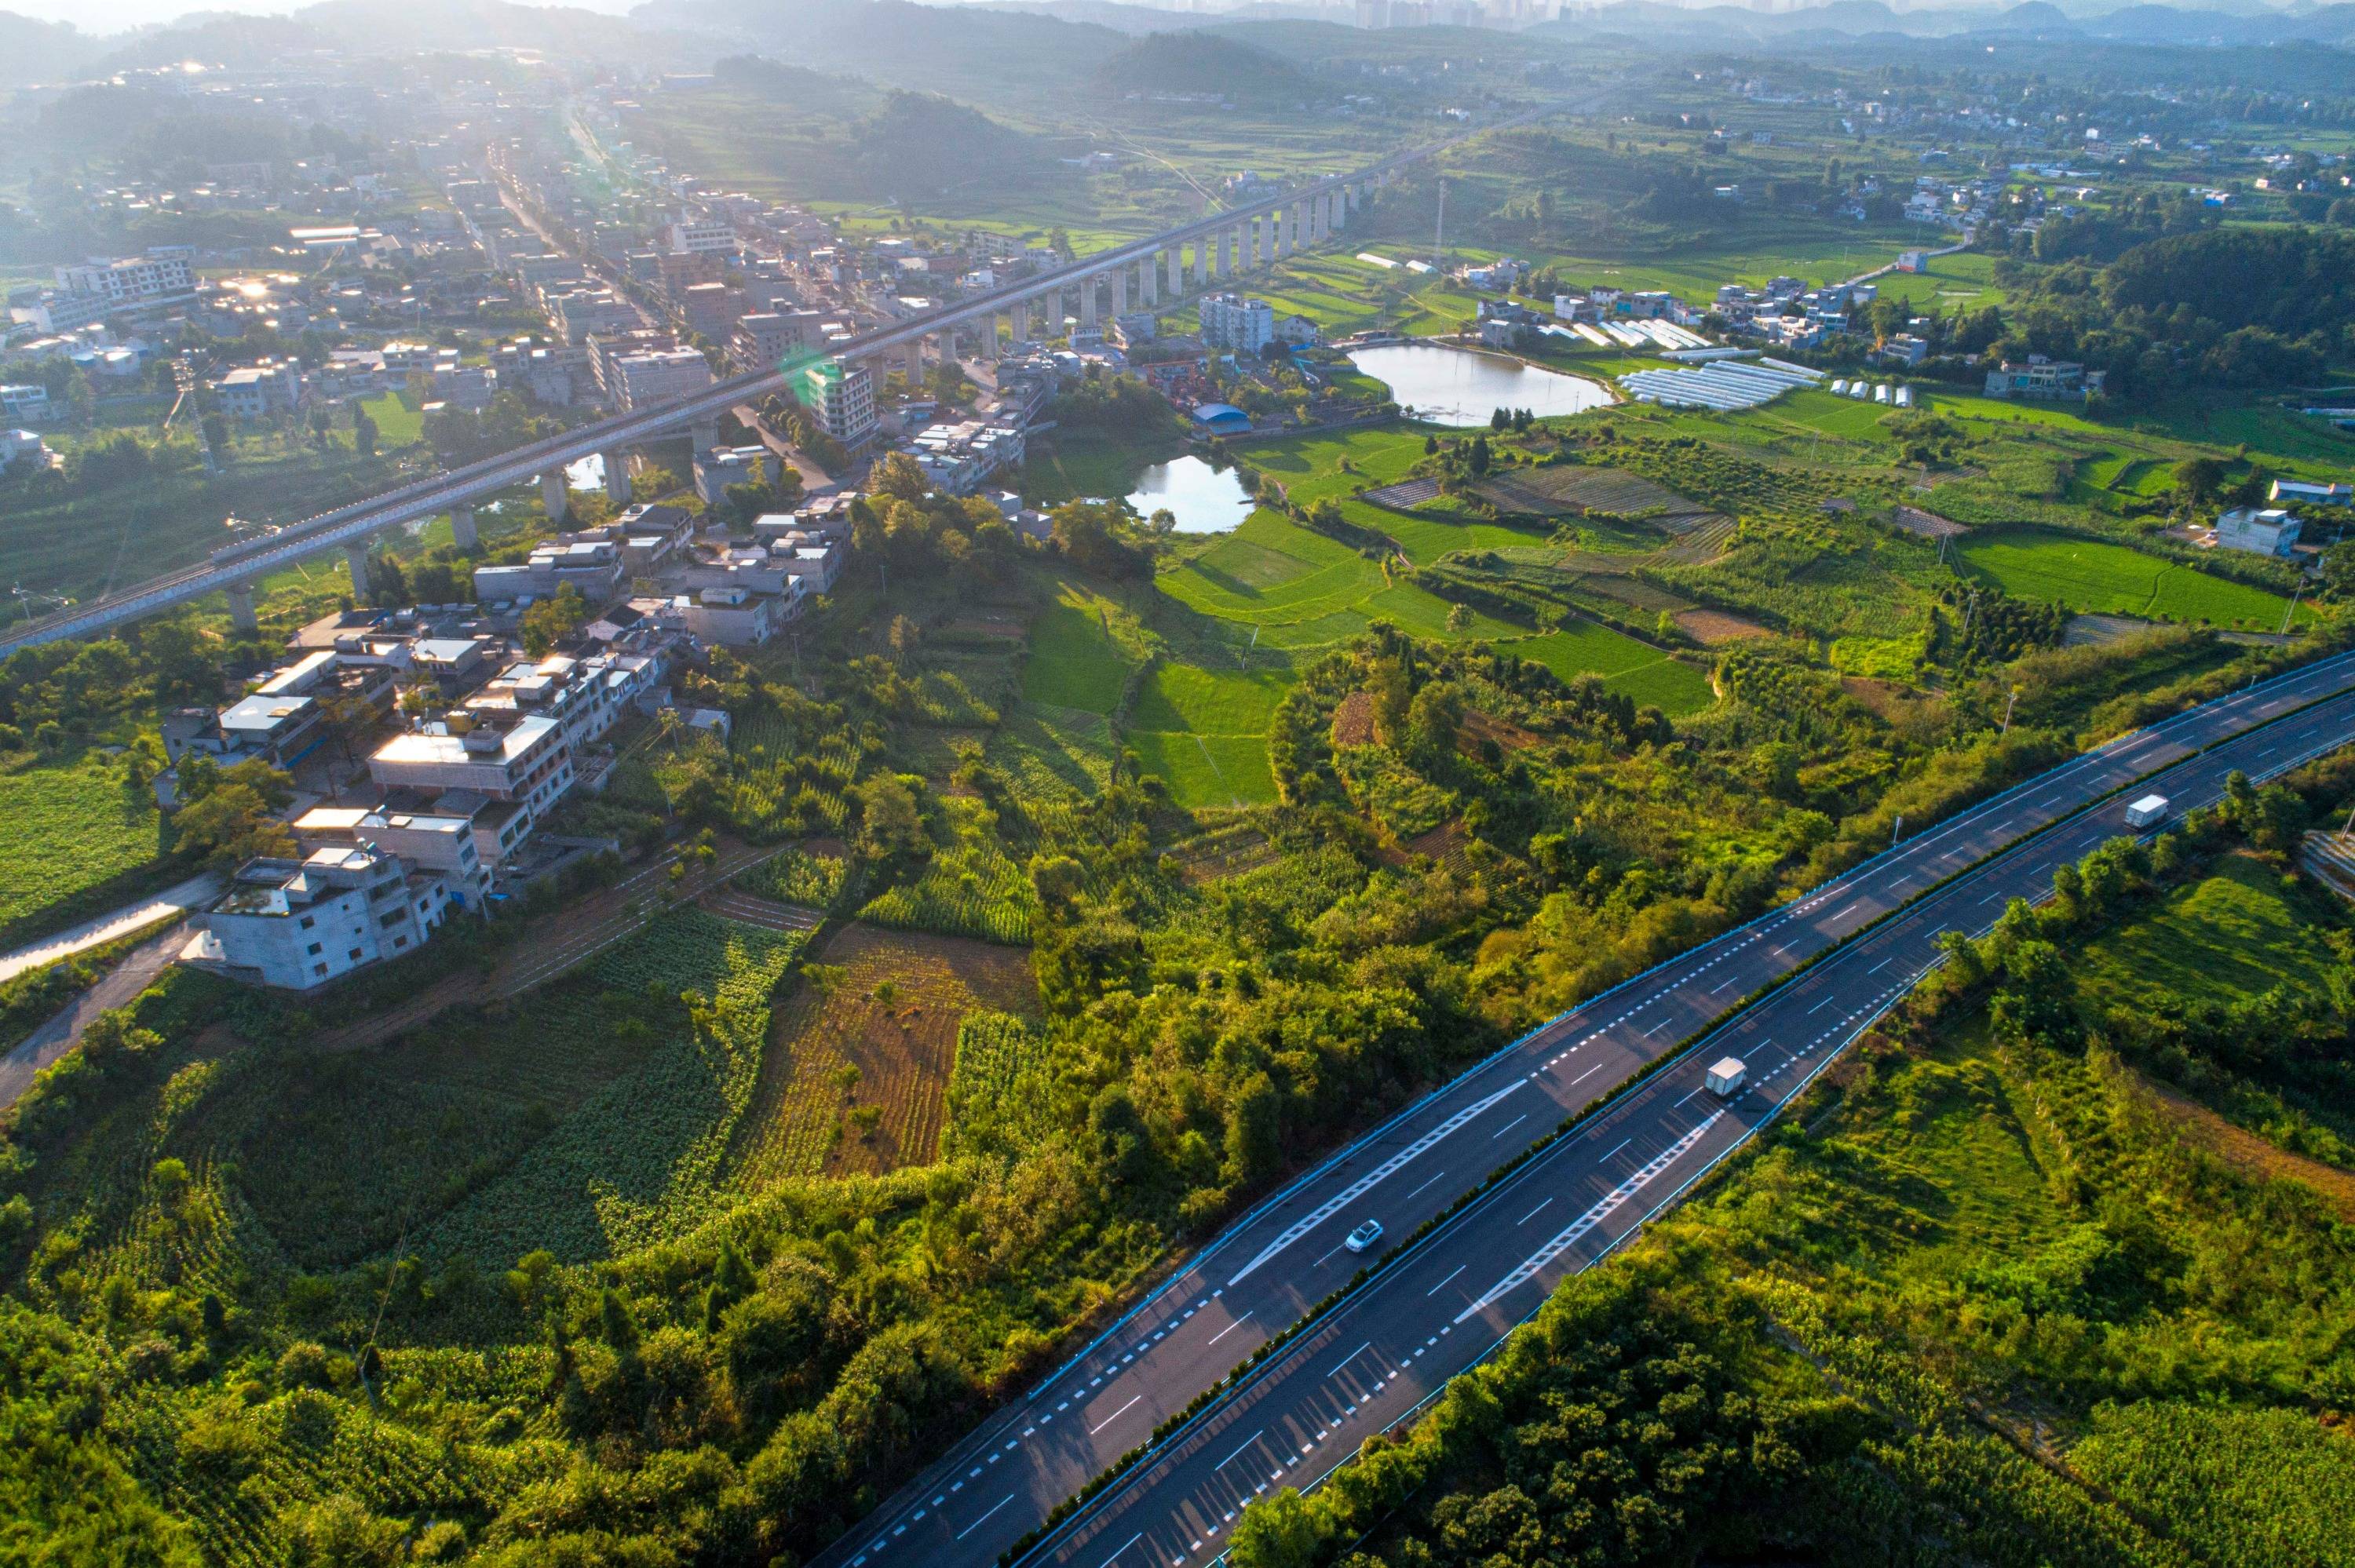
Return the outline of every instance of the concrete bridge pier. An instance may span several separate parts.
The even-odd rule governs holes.
[[[1128,313],[1130,308],[1129,298],[1130,269],[1124,264],[1111,273],[1112,295],[1112,313],[1116,317]]]
[[[254,584],[240,583],[230,586],[226,591],[233,628],[240,632],[256,633],[259,629]]]
[[[479,547],[479,536],[476,526],[475,509],[471,505],[463,504],[453,507],[451,514],[454,542],[461,550],[471,552]]]
[[[1346,227],[1348,204],[1346,188],[1336,188],[1329,199],[1330,217],[1328,226],[1331,231],[1338,233]]]
[[[1079,286],[1079,320],[1082,332],[1095,329],[1097,323],[1099,276],[1081,279]]]
[[[1018,344],[1027,340],[1028,336],[1028,302],[1017,302],[1010,309],[1010,327],[1013,343]]]
[[[1185,292],[1185,279],[1181,247],[1172,246],[1164,254],[1168,291],[1173,298],[1182,298]]]
[[[719,445],[719,418],[715,414],[697,420],[689,428],[689,437],[692,450],[697,452],[708,452]]]
[[[363,540],[346,546],[345,551],[354,597],[357,601],[366,601],[370,589],[368,553],[367,543]]]
[[[623,449],[615,448],[602,453],[603,486],[606,496],[619,506],[628,506],[633,495],[626,454]]]
[[[1157,305],[1157,286],[1158,257],[1147,257],[1138,270],[1141,292],[1140,308],[1150,310]]]
[[[551,524],[560,524],[570,514],[569,481],[565,471],[561,466],[549,469],[541,477],[541,487],[544,508]]]

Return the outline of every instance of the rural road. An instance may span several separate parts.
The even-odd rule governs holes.
[[[218,895],[222,887],[218,874],[205,872],[149,898],[134,902],[107,915],[82,923],[38,942],[0,956],[0,982],[131,933],[165,917],[183,913]]]
[[[1260,1491],[1314,1481],[1495,1348],[1561,1277],[1600,1258],[1761,1125],[1920,978],[1944,929],[1983,929],[2012,898],[2048,895],[2052,867],[2121,832],[2126,797],[2093,803],[2150,773],[2179,811],[2218,797],[2232,768],[2262,779],[2355,738],[2355,655],[2342,655],[2213,702],[2084,754],[1914,837],[1770,914],[1681,955],[1537,1030],[1352,1143],[1228,1228],[1190,1264],[1058,1372],[1014,1401],[815,1560],[822,1568],[991,1563],[1084,1485],[1337,1289],[1366,1261],[1339,1245],[1350,1227],[1377,1217],[1391,1247],[1437,1218],[1529,1145],[1716,1023],[1717,1029],[1572,1135],[1561,1139],[1423,1239],[1046,1537],[1020,1561],[1108,1568],[1178,1567],[1214,1559],[1241,1506]],[[1700,1087],[1704,1066],[1727,1054],[1745,1056],[1746,1090],[1726,1103]],[[1920,902],[1724,1023],[1745,999],[1919,897]]]
[[[185,924],[176,919],[169,927],[130,949],[107,973],[0,1059],[0,1108],[13,1105],[41,1070],[78,1043],[83,1028],[101,1012],[128,1005],[161,974],[189,938]],[[146,918],[157,918],[168,911],[159,911]]]

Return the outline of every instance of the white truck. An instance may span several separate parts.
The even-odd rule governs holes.
[[[1730,1056],[1720,1060],[1707,1070],[1705,1081],[1706,1089],[1721,1097],[1730,1099],[1740,1091],[1746,1078],[1746,1065],[1741,1059]]]
[[[2167,816],[2170,804],[2168,797],[2154,793],[2133,801],[2126,809],[2125,820],[2127,826],[2137,829],[2143,829],[2158,823]]]

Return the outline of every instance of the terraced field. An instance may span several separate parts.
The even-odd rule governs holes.
[[[834,938],[817,960],[846,972],[827,987],[805,984],[774,1013],[760,1081],[732,1153],[733,1178],[749,1189],[798,1177],[882,1171],[932,1160],[939,1146],[961,1021],[976,1008],[1027,1014],[1036,1006],[1027,952],[979,941],[881,929],[855,922]]]

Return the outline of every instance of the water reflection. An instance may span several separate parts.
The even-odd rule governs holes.
[[[1356,350],[1348,356],[1355,367],[1390,386],[1393,398],[1420,420],[1455,429],[1488,425],[1496,408],[1529,409],[1539,418],[1572,414],[1610,404],[1610,394],[1599,383],[1497,355],[1440,344],[1398,344]]]
[[[1190,534],[1231,532],[1248,515],[1254,503],[1232,468],[1219,469],[1199,456],[1187,455],[1147,467],[1128,500],[1141,516],[1150,517],[1156,511],[1166,509],[1175,514],[1177,532]]]

